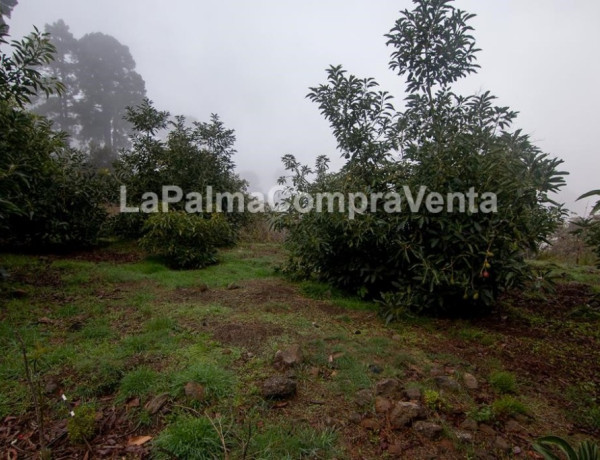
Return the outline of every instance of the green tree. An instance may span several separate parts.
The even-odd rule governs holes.
[[[497,196],[498,213],[484,213],[468,208],[463,212],[450,211],[445,205],[437,214],[429,212],[423,207],[411,213],[405,205],[401,212],[390,212],[379,202],[375,209],[349,217],[348,213],[289,212],[281,216],[276,224],[289,230],[290,270],[305,276],[315,276],[342,287],[383,300],[384,312],[391,319],[407,308],[429,312],[443,310],[461,312],[475,308],[489,307],[501,291],[519,286],[530,273],[523,257],[527,251],[536,250],[562,219],[564,210],[549,197],[564,184],[563,173],[557,169],[561,162],[540,151],[520,130],[508,131],[517,114],[507,108],[497,106],[490,92],[464,97],[452,91],[452,84],[477,70],[476,47],[469,21],[473,16],[453,7],[449,0],[416,0],[414,11],[404,10],[387,37],[392,50],[390,68],[406,78],[405,111],[394,110],[392,97],[369,78],[363,79],[350,75],[340,66],[329,68],[327,83],[310,89],[308,97],[316,103],[331,126],[343,156],[348,160],[339,173],[326,173],[326,163],[320,158],[314,170],[299,165],[293,157],[284,157],[284,164],[292,176],[290,194],[328,192],[380,194],[395,192],[408,202],[405,186],[416,195],[421,186],[445,196],[449,193],[466,193],[472,188],[479,193],[494,192]],[[308,180],[313,171],[316,179]]]
[[[12,41],[12,54],[5,53],[3,48],[0,59],[0,164],[0,245],[46,247],[51,246],[70,246],[93,243],[105,217],[103,189],[100,185],[101,179],[87,167],[81,154],[67,147],[64,133],[54,131],[49,120],[25,110],[24,106],[40,93],[51,94],[62,90],[62,86],[53,78],[42,76],[41,67],[53,59],[54,48],[46,35],[37,30],[20,41]],[[0,45],[7,45],[6,26],[0,26]]]
[[[127,198],[134,203],[139,203],[146,192],[153,192],[161,196],[163,185],[175,185],[182,188],[184,195],[190,192],[197,192],[203,195],[209,185],[213,190],[213,209],[220,205],[227,210],[227,203],[215,203],[216,193],[245,193],[247,184],[235,172],[235,165],[232,158],[235,152],[234,145],[236,138],[233,130],[227,128],[217,115],[213,114],[209,122],[194,122],[190,126],[182,115],[171,118],[169,112],[156,110],[149,99],[145,99],[142,104],[136,107],[128,108],[126,118],[134,127],[131,149],[124,151],[115,166],[115,172],[121,183],[127,186]],[[244,220],[244,213],[228,213],[228,221],[236,227]],[[173,207],[182,209],[183,203]],[[206,210],[206,202],[202,207]]]

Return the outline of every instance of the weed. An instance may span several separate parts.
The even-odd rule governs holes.
[[[491,421],[494,417],[494,413],[491,406],[484,405],[486,406],[479,407],[467,413],[467,417],[477,422],[487,422]]]
[[[96,412],[93,406],[89,405],[81,405],[74,409],[74,415],[68,419],[67,426],[67,430],[70,441],[76,444],[81,444],[91,439],[95,431],[95,418]]]
[[[423,401],[428,408],[433,411],[438,411],[443,410],[448,407],[447,403],[442,397],[439,392],[429,389],[425,389],[423,392]]]
[[[504,394],[511,393],[515,393],[517,388],[515,376],[511,373],[504,371],[498,371],[492,373],[489,378],[489,381],[492,387],[499,393]]]
[[[492,405],[492,410],[495,416],[500,417],[507,417],[514,416],[520,414],[527,414],[528,411],[526,406],[515,398],[509,395],[505,395],[500,398],[494,401]]]

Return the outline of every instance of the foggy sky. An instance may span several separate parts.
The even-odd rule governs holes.
[[[305,99],[309,87],[325,82],[325,69],[331,64],[343,64],[348,71],[360,77],[373,77],[397,98],[395,106],[400,107],[404,91],[404,81],[387,68],[391,49],[386,48],[384,34],[391,29],[400,10],[413,7],[408,0],[302,0],[210,0],[101,0],[20,0],[9,22],[13,38],[63,18],[77,38],[94,31],[112,35],[129,48],[146,83],[148,97],[154,101],[157,108],[207,121],[211,113],[219,114],[227,127],[237,131],[237,171],[251,182],[251,190],[267,191],[283,172],[279,158],[289,152],[305,163],[312,163],[319,154],[331,156],[334,169],[342,164],[330,129],[315,104]],[[454,5],[478,15],[472,22],[479,49],[478,62],[482,67],[477,75],[469,77],[456,88],[464,94],[489,90],[499,98],[497,103],[520,112],[514,126],[524,129],[541,149],[565,160],[564,169],[570,172],[566,187],[558,198],[581,215],[591,202],[574,202],[575,198],[586,191],[600,188],[600,151],[597,140],[600,118],[597,112],[600,101],[600,26],[600,3],[596,0],[458,0]]]

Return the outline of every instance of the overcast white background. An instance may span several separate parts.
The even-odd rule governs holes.
[[[13,38],[63,18],[77,39],[89,31],[110,34],[129,48],[146,83],[147,95],[161,109],[207,121],[210,113],[218,113],[227,126],[236,130],[238,172],[250,181],[252,190],[266,191],[282,172],[280,157],[288,152],[309,164],[320,154],[328,154],[336,167],[342,163],[329,127],[314,104],[304,98],[309,88],[325,81],[325,69],[331,64],[341,64],[356,76],[377,78],[382,88],[403,99],[403,80],[388,70],[389,52],[383,35],[390,30],[401,9],[413,7],[407,0],[302,0],[204,1],[194,0],[104,0],[100,2],[77,0],[20,0],[9,22]],[[458,0],[454,5],[478,15],[472,22],[479,49],[480,74],[467,78],[458,88],[464,94],[489,90],[499,98],[498,102],[520,112],[515,125],[530,135],[543,150],[565,160],[564,169],[571,172],[560,198],[581,215],[586,209],[586,202],[574,203],[575,198],[588,190],[600,188],[600,149],[598,145],[600,83],[600,0]]]

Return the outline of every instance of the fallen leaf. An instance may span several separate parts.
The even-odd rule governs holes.
[[[152,436],[138,436],[132,438],[128,440],[128,445],[130,446],[134,445],[135,446],[140,446],[144,444],[152,439]]]

